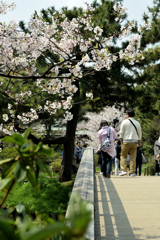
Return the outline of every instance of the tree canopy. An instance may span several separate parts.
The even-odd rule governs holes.
[[[116,40],[130,34],[135,27],[135,23],[129,23],[125,26],[120,27],[120,23],[125,17],[125,11],[119,2],[103,1],[100,5],[95,1],[92,6],[88,5],[86,10],[77,9],[73,9],[72,15],[64,8],[64,12],[60,13],[52,9],[52,15],[44,12],[43,16],[38,16],[36,12],[28,24],[27,28],[22,31],[19,30],[19,26],[13,21],[8,24],[3,23],[0,26],[1,31],[0,36],[0,59],[1,63],[0,67],[1,87],[0,93],[3,97],[6,105],[2,107],[3,119],[2,129],[6,128],[5,132],[9,134],[14,130],[20,131],[19,125],[26,126],[46,117],[50,120],[59,111],[64,115],[67,122],[66,135],[58,139],[40,140],[44,143],[59,143],[64,144],[64,152],[62,172],[64,173],[66,179],[70,179],[72,159],[74,150],[73,148],[76,128],[80,110],[80,105],[76,103],[85,101],[90,97],[94,97],[92,104],[94,109],[101,108],[106,105],[112,105],[116,96],[118,104],[120,97],[125,96],[124,91],[131,90],[129,86],[135,83],[123,74],[121,62],[131,66],[143,59],[143,54],[140,49],[141,32],[131,36],[127,45],[121,49],[114,46]],[[141,30],[147,29],[149,24],[145,23]],[[104,16],[102,19],[102,9],[104,9]]]

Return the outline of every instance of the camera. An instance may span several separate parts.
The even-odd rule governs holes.
[[[114,118],[116,119],[113,119],[113,127],[115,128],[116,123],[120,122],[119,121],[118,117]]]

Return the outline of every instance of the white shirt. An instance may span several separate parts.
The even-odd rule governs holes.
[[[124,143],[126,141],[124,140],[131,142],[131,141],[135,142],[139,140],[141,140],[142,136],[140,123],[133,118],[131,117],[130,117],[127,119],[123,120],[123,121],[120,128],[120,138],[123,138]],[[133,122],[137,129],[137,133],[135,127],[133,125],[129,120],[129,119]],[[138,131],[138,136],[137,134]]]

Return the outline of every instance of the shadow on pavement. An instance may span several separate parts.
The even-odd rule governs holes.
[[[135,236],[132,229],[122,203],[116,190],[111,180],[98,176],[99,181],[100,185],[101,201],[98,201],[97,180],[95,177],[95,240],[131,240],[140,239],[140,236]],[[103,231],[101,224],[100,217],[103,217],[104,215],[104,220],[105,230]],[[99,214],[99,202],[102,202],[103,214]],[[109,199],[107,199],[105,186],[104,187],[104,181],[106,186],[109,197]]]

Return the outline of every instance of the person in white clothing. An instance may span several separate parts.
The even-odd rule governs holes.
[[[141,137],[142,139],[141,128],[140,123],[134,119],[134,112],[133,110],[129,110],[127,113],[127,119],[123,120],[123,121],[120,128],[120,132],[121,148],[121,166],[122,172],[118,175],[122,176],[127,174],[127,166],[126,159],[128,154],[130,155],[129,174],[131,176],[135,176],[136,162],[137,148],[137,144],[140,148],[141,144]]]

